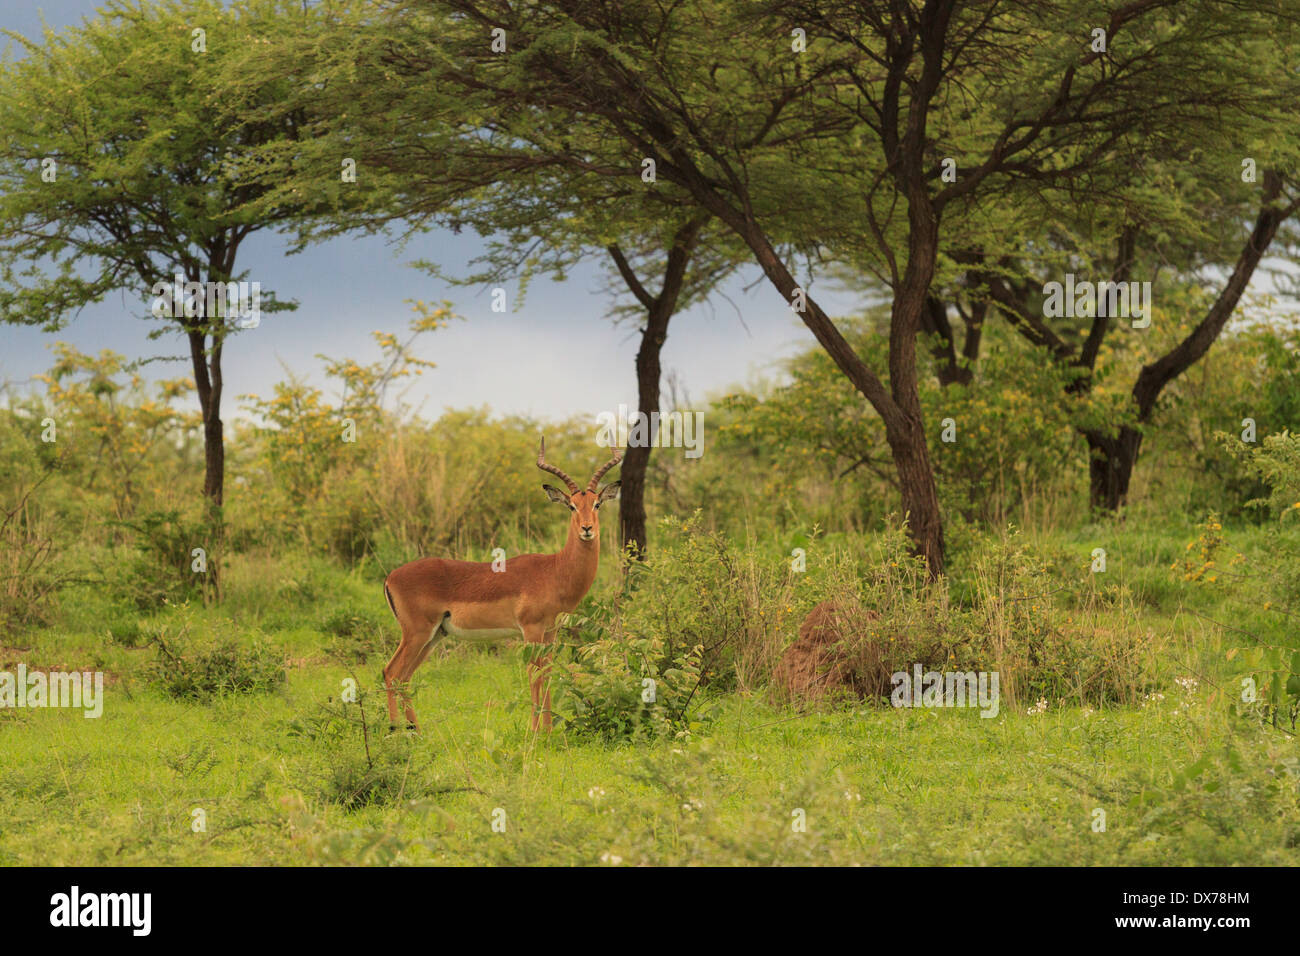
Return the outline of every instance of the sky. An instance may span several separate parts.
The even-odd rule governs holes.
[[[447,408],[488,405],[496,412],[559,419],[636,406],[634,362],[639,340],[635,326],[611,321],[612,299],[599,255],[572,271],[563,284],[539,278],[530,283],[523,308],[514,309],[514,283],[506,283],[510,312],[494,313],[489,288],[452,287],[406,264],[415,259],[433,260],[455,276],[483,247],[477,234],[438,231],[412,241],[399,252],[382,237],[339,238],[286,257],[287,238],[271,232],[253,233],[241,248],[237,267],[283,300],[297,300],[297,311],[263,314],[259,327],[239,333],[224,349],[225,419],[241,414],[235,397],[246,392],[266,396],[291,373],[330,392],[318,353],[368,362],[380,357],[371,331],[403,332],[413,314],[406,300],[451,301],[456,312],[466,318],[421,339],[417,356],[437,363],[404,390],[402,399],[430,418]],[[815,340],[755,266],[748,266],[721,287],[721,294],[673,318],[662,356],[665,377],[673,375],[693,403],[760,376],[777,375],[780,359],[815,346]],[[189,375],[188,349],[177,334],[150,341],[147,334],[160,325],[148,316],[142,290],[129,290],[87,307],[60,332],[0,324],[0,381],[25,392],[52,363],[51,344],[62,339],[88,353],[110,348],[129,357],[170,356],[185,359],[181,364],[157,363],[145,367],[146,378]],[[41,34],[41,18],[58,30],[94,13],[98,0],[0,0],[0,27],[34,39]],[[846,293],[812,285],[819,302],[833,314],[859,310],[862,304]]]

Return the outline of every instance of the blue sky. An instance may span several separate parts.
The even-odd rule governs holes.
[[[415,258],[436,261],[453,273],[482,249],[476,234],[431,233],[408,244],[399,255],[382,237],[346,238],[324,243],[288,258],[283,238],[270,232],[252,235],[241,249],[239,267],[281,298],[298,300],[298,311],[263,315],[260,327],[239,334],[225,349],[225,419],[239,414],[235,396],[249,392],[264,395],[290,370],[315,385],[326,386],[317,353],[368,361],[378,357],[371,330],[403,331],[411,315],[406,299],[449,300],[466,319],[425,338],[418,354],[439,365],[418,378],[404,397],[431,418],[447,407],[488,405],[496,411],[559,418],[636,405],[633,366],[638,340],[631,324],[615,325],[609,318],[611,306],[598,258],[572,271],[563,284],[537,279],[530,285],[524,308],[509,312],[493,313],[488,289],[452,288],[405,264]],[[770,372],[781,358],[815,345],[813,337],[752,265],[721,287],[724,294],[673,318],[662,361],[693,401]],[[188,355],[179,337],[147,338],[158,322],[148,319],[144,300],[122,292],[87,308],[59,334],[0,324],[0,380],[25,390],[51,363],[50,344],[63,339],[90,353],[107,347],[130,356]],[[58,30],[94,13],[93,0],[51,0],[30,4],[5,1],[0,7],[0,26],[34,39],[40,35],[41,17]],[[815,287],[818,301],[832,310],[855,310],[859,304],[850,296]],[[189,368],[185,363],[148,365],[147,375],[173,378]]]

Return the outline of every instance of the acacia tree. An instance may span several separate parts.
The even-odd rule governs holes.
[[[648,166],[734,234],[882,421],[915,547],[936,575],[943,567],[942,523],[917,386],[917,335],[927,328],[944,337],[936,290],[950,289],[974,234],[994,260],[1037,226],[1013,217],[1011,235],[998,236],[991,210],[1030,191],[1074,179],[1085,196],[1090,176],[1133,166],[1176,137],[1186,119],[1246,114],[1263,100],[1236,41],[1266,29],[1275,14],[1268,0],[1110,5],[1086,0],[957,4],[952,0],[822,3],[783,0],[665,5],[561,1],[516,5],[503,0],[380,0],[330,70],[312,67],[308,86],[330,86],[337,75],[367,79],[352,105],[347,142],[381,159],[388,149],[408,152],[399,179],[383,186],[436,210],[452,192],[544,174],[561,181],[582,178],[588,196],[617,195]],[[778,252],[784,243],[811,246],[879,280],[891,299],[886,368],[883,376],[859,355]],[[410,118],[422,112],[437,119],[406,139],[392,117]]]
[[[1153,296],[1168,295],[1183,302],[1196,299],[1187,293],[1210,288],[1209,302],[1184,336],[1151,334],[1164,344],[1142,349],[1130,344],[1123,364],[1140,365],[1127,388],[1127,400],[1103,418],[1080,422],[1079,430],[1089,449],[1090,504],[1095,510],[1116,511],[1125,503],[1146,428],[1151,422],[1164,388],[1204,357],[1223,332],[1265,256],[1279,239],[1293,257],[1297,234],[1285,228],[1300,211],[1300,189],[1292,177],[1271,166],[1261,171],[1259,183],[1241,184],[1239,159],[1247,143],[1224,143],[1214,154],[1218,168],[1188,181],[1186,197],[1171,189],[1160,194],[1158,208],[1132,201],[1116,213],[1121,225],[1115,230],[1057,231],[1050,249],[1017,258],[1003,257],[997,274],[982,276],[992,302],[1022,336],[1071,373],[1066,388],[1071,394],[1086,398],[1094,392],[1102,347],[1115,336],[1118,319],[1105,299],[1074,321],[1046,318],[1043,304],[1044,270],[1092,268],[1110,282],[1126,283],[1152,275]],[[1295,115],[1266,140],[1272,161],[1295,169],[1300,145],[1294,137]],[[1226,273],[1216,287],[1202,277],[1211,266]],[[1294,93],[1276,100],[1279,109],[1296,101]],[[1188,156],[1184,171],[1206,165]],[[1159,282],[1161,267],[1168,277]]]
[[[1099,357],[1116,320],[1104,307],[1071,321],[1048,321],[1043,312],[1043,281],[1067,270],[1117,283],[1163,275],[1164,289],[1216,287],[1200,321],[1156,351],[1128,348],[1125,361],[1140,363],[1124,405],[1094,403],[1078,424],[1090,452],[1090,498],[1095,507],[1113,510],[1123,502],[1142,438],[1164,387],[1202,357],[1222,331],[1269,247],[1297,210],[1293,180],[1300,154],[1294,105],[1299,89],[1290,61],[1298,20],[1257,5],[1222,6],[1209,21],[1201,18],[1207,11],[1176,3],[1157,13],[1152,52],[1181,64],[1194,85],[1204,74],[1220,77],[1212,86],[1168,98],[1156,90],[1145,138],[1107,145],[1113,153],[1103,162],[1077,164],[1077,148],[1060,143],[1059,162],[1070,167],[1070,178],[1020,163],[988,184],[1004,203],[964,222],[961,233],[943,249],[920,324],[928,335],[940,383],[969,382],[989,307],[994,305],[1018,332],[1067,370],[1067,394],[1083,400],[1093,394]],[[1092,20],[1132,34],[1144,5],[1128,4]],[[966,326],[960,346],[949,308]],[[1198,40],[1185,32],[1196,22],[1202,31]],[[1204,279],[1209,269],[1221,271],[1224,278]],[[1104,68],[1113,64],[1113,50],[1100,60]],[[1137,72],[1150,72],[1152,56]]]
[[[58,330],[86,306],[117,290],[152,301],[179,276],[187,283],[232,283],[248,277],[236,269],[241,245],[254,231],[283,225],[310,208],[310,202],[281,201],[252,215],[242,210],[261,187],[236,181],[237,165],[252,147],[299,136],[298,117],[286,113],[269,122],[228,123],[226,118],[280,95],[264,84],[248,89],[244,100],[219,99],[215,82],[221,63],[273,23],[317,16],[286,0],[243,0],[229,8],[218,0],[175,0],[148,6],[113,1],[94,19],[60,33],[48,29],[40,44],[9,33],[27,56],[0,66],[0,320]],[[184,336],[201,409],[205,462],[203,492],[218,533],[224,488],[223,361],[227,337],[253,322],[224,310],[218,297],[191,294],[146,314],[170,327]],[[292,308],[268,291],[261,294],[261,312]]]
[[[501,0],[430,0],[393,5],[394,29],[437,34],[442,55],[434,61],[389,58],[394,87],[419,86],[431,102],[447,97],[462,105],[461,141],[439,147],[482,164],[496,157],[503,176],[519,163],[626,178],[647,161],[744,242],[770,281],[882,419],[916,548],[936,574],[943,566],[943,530],[917,390],[916,346],[945,249],[967,246],[961,225],[1008,195],[1016,181],[1048,183],[1132,161],[1189,115],[1256,99],[1243,63],[1233,59],[1232,38],[1264,27],[1266,3],[1131,4],[1113,9],[1092,1],[958,4],[950,1],[826,4],[770,0],[741,4],[657,5],[554,2],[517,6]],[[777,252],[781,235],[815,236],[831,255],[877,271],[892,296],[887,378],[864,362]],[[623,164],[591,164],[583,148],[563,135],[573,118],[626,148]]]

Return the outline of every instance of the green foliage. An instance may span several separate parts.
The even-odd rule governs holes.
[[[706,731],[710,718],[705,693],[701,691],[703,646],[667,652],[662,637],[634,638],[620,632],[610,636],[599,631],[591,640],[577,646],[570,657],[558,658],[552,672],[556,693],[552,705],[563,718],[565,730],[609,740],[637,740],[689,735]],[[524,651],[535,651],[530,645]]]
[[[1228,518],[1267,522],[1269,510],[1253,503],[1270,495],[1270,487],[1248,462],[1267,440],[1284,432],[1300,432],[1300,409],[1296,408],[1300,367],[1300,330],[1272,327],[1283,320],[1267,302],[1251,311],[1261,325],[1238,332],[1225,333],[1206,357],[1170,386],[1143,444],[1143,454],[1187,463],[1187,467],[1155,469],[1150,473],[1151,493],[1172,507],[1195,513],[1214,510]],[[1255,433],[1255,444],[1244,441],[1250,422]]]
[[[1252,746],[1244,752],[1233,742],[1225,742],[1219,747],[1205,752],[1165,780],[1155,781],[1136,774],[1125,785],[1128,809],[1139,815],[1138,828],[1147,841],[1176,839],[1197,846],[1199,855],[1231,865],[1231,850],[1226,850],[1242,820],[1271,816],[1282,825],[1269,828],[1274,850],[1287,854],[1300,848],[1300,828],[1295,821],[1295,810],[1300,807],[1300,757],[1274,742]]]
[[[792,550],[760,544],[752,538],[743,545],[705,527],[704,515],[698,511],[685,521],[668,515],[657,524],[656,546],[646,562],[631,567],[626,593],[611,627],[628,639],[647,639],[660,655],[657,666],[663,671],[699,648],[703,683],[713,691],[752,690],[764,686],[781,648],[804,614],[822,599],[834,578],[844,570],[833,557],[807,558],[815,536],[802,538],[805,571],[796,570]]]
[[[985,336],[985,351],[969,384],[940,385],[929,376],[922,381],[921,397],[930,431],[928,441],[946,514],[1000,525],[1042,495],[1067,488],[1071,468],[1080,464],[1074,426],[1077,413],[1064,390],[1065,372],[1028,351],[1004,331],[994,329]],[[834,500],[836,511],[851,511],[856,519],[878,524],[889,510],[883,503],[896,496],[882,422],[825,354],[812,350],[784,363],[788,383],[770,386],[763,393],[739,392],[724,396],[718,406],[731,414],[719,432],[772,461],[772,493],[789,495],[790,479],[805,497],[819,487]],[[883,364],[877,314],[842,324],[859,353]],[[823,522],[841,522],[845,518],[818,511],[813,516]]]
[[[377,331],[378,361],[321,356],[333,394],[291,378],[230,422],[224,525],[186,508],[203,471],[188,379],[148,384],[138,364],[58,343],[41,394],[8,395],[0,415],[0,666],[90,666],[107,672],[109,720],[1,709],[0,863],[732,864],[1296,864],[1300,832],[1294,727],[1300,702],[1300,563],[1293,562],[1300,505],[1300,355],[1293,330],[1234,331],[1168,388],[1149,423],[1125,518],[1091,520],[1081,504],[1088,463],[1076,430],[1134,423],[1130,375],[1183,341],[1215,297],[1198,274],[1235,258],[1262,191],[1234,168],[1249,153],[1295,188],[1294,77],[1281,55],[1292,23],[1258,30],[1273,3],[1178,12],[1146,4],[1099,70],[1089,65],[1061,103],[1060,71],[1077,65],[1081,37],[1058,26],[1095,20],[1096,2],[954,11],[949,61],[916,154],[899,162],[840,94],[850,77],[884,96],[872,59],[896,40],[833,8],[798,60],[790,55],[783,14],[755,7],[745,32],[783,42],[737,42],[727,4],[591,6],[512,6],[509,57],[489,50],[478,18],[448,16],[444,4],[302,4],[296,0],[125,2],[0,66],[0,320],[52,327],[120,288],[142,299],[157,277],[226,278],[244,234],[273,225],[298,229],[296,241],[394,218],[495,231],[480,271],[562,275],[590,249],[618,242],[642,272],[693,210],[679,167],[770,242],[772,272],[807,249],[873,297],[907,248],[904,178],[950,155],[961,177],[918,185],[947,193],[931,292],[968,311],[982,304],[969,255],[1012,285],[1050,274],[1109,270],[1116,224],[1141,223],[1137,280],[1156,249],[1175,277],[1148,330],[1112,329],[1087,386],[987,310],[980,355],[957,362],[969,383],[937,383],[938,333],[919,338],[920,399],[953,558],[947,576],[930,583],[896,518],[899,494],[880,419],[821,350],[793,357],[773,379],[703,407],[714,430],[701,461],[655,452],[650,473],[651,551],[622,576],[610,559],[559,645],[524,647],[524,660],[550,655],[559,725],[552,736],[531,734],[519,659],[464,649],[430,661],[414,688],[424,736],[372,733],[383,691],[348,670],[392,648],[396,630],[376,581],[422,553],[475,558],[558,548],[567,515],[544,502],[533,462],[543,423],[555,458],[576,474],[598,463],[588,420],[549,423],[472,408],[419,419],[394,390],[428,363],[413,344],[454,316],[419,302],[407,339]],[[802,711],[773,706],[762,693],[810,610],[828,601],[844,608],[832,652],[844,667],[846,697]],[[882,706],[892,673],[923,669],[997,671],[1005,706],[999,716]],[[885,390],[910,395],[910,333],[891,356],[887,308],[836,324]],[[706,217],[679,304],[697,302],[749,250],[727,223]],[[228,317],[155,317],[199,339],[213,373]],[[223,601],[199,607],[193,548],[226,571]],[[650,135],[663,166],[654,189],[638,181],[628,128]],[[1053,326],[1063,352],[1078,352],[1091,318]],[[1259,445],[1210,437],[1256,419]],[[208,836],[188,829],[194,806],[213,809]],[[1099,801],[1113,821],[1104,837],[1087,826]],[[345,185],[339,157],[356,156],[364,175]],[[981,173],[993,142],[1018,151]],[[1095,547],[1111,555],[1105,574],[1087,567]],[[190,46],[195,23],[207,29],[207,54]],[[1268,528],[1241,524],[1252,500]]]
[[[0,508],[0,630],[7,631],[47,622],[53,617],[54,603],[60,590],[66,583],[66,576],[58,571],[54,559],[54,540],[38,510],[29,501],[45,479],[41,478],[26,488],[18,488],[18,499],[12,508]]]
[[[315,784],[316,796],[349,812],[375,806],[401,805],[419,795],[418,782],[433,757],[395,735],[377,736],[372,728],[364,706],[367,696],[361,689],[356,703],[334,702],[319,705],[315,710],[289,723],[288,736],[307,741],[321,758],[322,767],[306,777]]]
[[[1118,610],[1122,617],[1133,619],[1132,603],[1125,590],[1103,590],[1085,560],[1069,566],[1011,536],[986,546],[973,565],[975,605],[957,616],[955,624],[965,630],[971,645],[988,664],[984,669],[999,669],[1003,693],[1011,703],[1049,702],[1076,705],[1137,704],[1156,682],[1151,659],[1156,644],[1151,633],[1138,628],[1114,630],[1103,623]]]
[[[121,609],[106,622],[105,629],[109,643],[132,649],[144,646],[142,640],[145,635],[145,631],[137,611],[133,609]]]
[[[50,28],[39,43],[11,34],[27,55],[0,63],[0,152],[13,159],[3,168],[0,203],[0,320],[59,328],[81,307],[119,289],[130,289],[142,300],[156,281],[171,282],[174,270],[194,280],[198,262],[212,271],[205,279],[226,280],[242,235],[286,219],[289,206],[253,215],[239,208],[258,191],[236,185],[233,172],[248,147],[298,135],[289,122],[265,122],[255,115],[258,103],[275,92],[264,84],[237,102],[230,91],[216,95],[222,62],[237,55],[249,36],[290,15],[295,5],[277,0],[245,0],[232,6],[213,0],[175,0],[147,5],[111,0],[95,15],[59,34]],[[221,339],[225,322],[189,324]],[[264,292],[262,310],[288,307]],[[185,82],[157,83],[160,75],[186,78]],[[202,23],[203,50],[191,30]],[[313,13],[298,6],[300,19],[313,19]],[[46,158],[56,160],[51,182]]]
[[[1249,334],[1249,338],[1256,344],[1263,360],[1256,366],[1262,371],[1259,391],[1251,396],[1251,408],[1261,428],[1271,433],[1289,430],[1294,433],[1300,430],[1300,327],[1281,331],[1266,327]]]
[[[1241,442],[1234,437],[1222,434],[1218,436],[1223,446],[1239,463],[1245,472],[1267,488],[1268,498],[1260,497],[1247,502],[1247,506],[1268,509],[1281,520],[1297,520],[1300,516],[1300,434],[1284,430],[1278,433],[1265,436],[1257,446]]]
[[[121,527],[133,533],[135,545],[133,556],[112,565],[109,577],[115,593],[141,611],[154,611],[169,603],[182,603],[192,598],[203,598],[211,580],[208,572],[196,572],[194,550],[203,546],[209,571],[220,557],[205,547],[213,540],[209,525],[201,519],[188,518],[177,510],[162,512],[149,512],[138,515],[134,520],[118,522]]]
[[[193,638],[190,633],[191,622],[184,620],[178,625],[156,624],[149,629],[148,643],[156,650],[145,669],[145,676],[172,698],[208,702],[224,696],[268,693],[281,687],[286,679],[283,656],[260,635],[237,635],[226,628],[225,633],[210,634],[203,639]]]
[[[350,604],[332,609],[321,621],[320,628],[325,633],[339,637],[353,637],[379,626],[381,620],[375,610]]]
[[[1284,726],[1294,733],[1300,713],[1300,650],[1274,645],[1259,645],[1248,647],[1230,649],[1227,654],[1228,661],[1237,660],[1245,673],[1239,679],[1240,694],[1233,704],[1234,712],[1240,715],[1248,715],[1275,726]]]
[[[380,608],[349,603],[334,608],[321,618],[319,629],[333,638],[329,648],[332,656],[345,662],[362,664],[372,655],[384,651],[391,640],[385,630],[393,619],[386,606]]]
[[[927,421],[931,423],[930,444],[942,497],[948,513],[956,512],[996,527],[1008,523],[1045,494],[1073,491],[1067,483],[1071,466],[1078,468],[1079,444],[1074,428],[1080,415],[1065,390],[1067,375],[1060,367],[1027,353],[1018,343],[999,341],[999,335],[987,336],[985,348],[971,385],[955,383],[941,388],[927,380],[921,394]],[[951,420],[954,441],[943,441],[944,421]]]

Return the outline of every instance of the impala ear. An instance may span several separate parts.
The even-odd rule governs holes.
[[[542,487],[551,501],[556,502],[563,503],[567,505],[571,504],[569,496],[562,491],[548,484],[544,484]]]
[[[600,490],[595,507],[599,508],[604,501],[618,498],[620,490],[621,481],[614,481]]]

